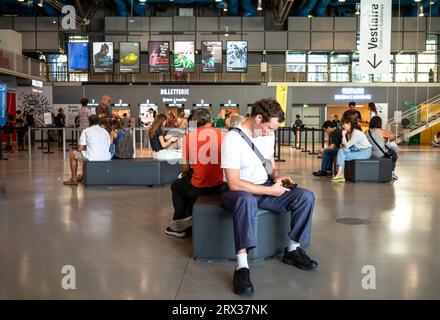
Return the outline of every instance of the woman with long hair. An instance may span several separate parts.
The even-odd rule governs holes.
[[[357,122],[354,118],[344,118],[342,121],[342,142],[341,147],[338,152],[337,157],[338,172],[336,176],[332,179],[332,182],[345,182],[344,169],[345,161],[356,160],[360,160],[369,159],[371,156],[371,151],[372,147],[365,134],[362,132],[360,127]]]
[[[188,122],[185,116],[185,112],[183,111],[181,111],[177,120],[177,127],[181,128],[182,129],[186,129],[188,126]]]
[[[150,127],[149,132],[150,144],[153,150],[153,157],[158,158],[160,157],[159,153],[166,150],[170,146],[177,141],[178,137],[173,137],[166,142],[164,134],[164,129],[167,123],[167,117],[162,113],[158,113]]]

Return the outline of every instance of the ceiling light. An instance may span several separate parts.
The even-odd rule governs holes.
[[[40,0],[37,5],[40,7],[43,7],[43,0]]]
[[[215,0],[215,2],[221,2],[223,0]]]
[[[420,2],[422,0],[413,0],[416,2]]]
[[[24,2],[26,0],[18,0],[18,2]]]
[[[53,20],[52,23],[55,24],[58,22],[55,20]]]
[[[423,6],[420,6],[419,9],[419,17],[423,17],[424,15]]]
[[[355,14],[358,15],[360,15],[360,3],[356,3],[356,10]]]
[[[262,0],[258,0],[257,5],[257,11],[262,11],[263,7],[262,9]]]
[[[343,3],[347,0],[338,0],[338,2]]]
[[[229,35],[229,26],[225,26],[225,36],[228,37]]]
[[[313,17],[313,15],[309,14],[308,17],[310,19],[314,18]]]
[[[225,3],[223,9],[224,12],[227,12],[228,10],[228,5],[229,4]]]
[[[140,3],[144,3],[148,1],[146,0],[139,0]]]

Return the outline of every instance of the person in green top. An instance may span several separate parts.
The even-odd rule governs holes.
[[[321,170],[312,173],[315,176],[327,176],[328,174],[327,172],[332,170],[333,161],[337,154],[339,149],[342,142],[342,133],[341,129],[337,128],[333,121],[328,120],[323,123],[323,129],[329,136],[329,141],[327,149],[321,148],[320,152],[321,152],[323,157],[322,160]]]
[[[174,62],[174,67],[176,68],[193,69],[194,67],[194,61],[189,59],[183,52],[179,52],[175,55]]]
[[[219,114],[218,115],[217,120],[215,122],[215,127],[218,128],[225,128],[226,124],[224,117],[224,115],[225,114],[221,113]]]

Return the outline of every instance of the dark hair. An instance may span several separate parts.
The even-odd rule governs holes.
[[[118,130],[122,128],[120,121],[117,119],[113,119],[111,124],[113,128],[113,129]]]
[[[358,123],[356,119],[354,118],[344,118],[343,120],[342,118],[341,125],[342,125],[346,123],[350,123],[351,127],[351,131],[353,131],[355,129],[361,130],[361,128]]]
[[[63,108],[59,108],[58,111],[60,113],[64,111],[64,109]]]
[[[82,98],[80,101],[81,105],[83,106],[87,106],[89,102],[89,99],[87,98]]]
[[[160,128],[161,129],[163,130],[164,126],[163,124],[167,119],[167,115],[166,117],[163,113],[159,113],[154,119],[153,123],[152,123],[148,132],[150,138],[152,138]]]
[[[89,116],[89,122],[90,126],[93,126],[99,124],[99,119],[97,115],[95,114],[93,114]]]
[[[372,129],[377,128],[381,129],[382,127],[382,120],[379,116],[376,116],[372,117],[369,124],[369,128]]]
[[[436,136],[439,137],[440,137],[440,131],[438,132],[437,132]]]
[[[375,103],[371,102],[368,104],[368,107],[370,110],[376,114],[377,114],[377,109],[375,105]]]
[[[325,129],[328,129],[329,127],[331,128],[335,128],[335,125],[333,121],[328,120],[324,122],[322,127]]]
[[[21,113],[21,110],[17,110],[16,113],[18,115],[22,114]]]
[[[263,123],[268,122],[274,117],[278,118],[278,122],[281,123],[285,121],[285,117],[284,112],[279,104],[276,100],[272,98],[262,99],[255,102],[252,106],[251,117],[255,117],[261,114]]]
[[[351,106],[356,106],[356,103],[353,101],[349,102],[348,104],[349,108]]]
[[[198,109],[193,109],[191,115],[191,121],[196,121],[197,123],[197,127],[200,127],[206,125],[206,124],[211,122],[211,115],[209,110],[204,108],[196,108]]]
[[[123,116],[126,117],[127,117],[127,113],[124,113]]]
[[[296,118],[298,118],[299,120],[300,116],[299,113],[298,115],[297,113]]]

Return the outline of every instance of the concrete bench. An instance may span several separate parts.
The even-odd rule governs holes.
[[[235,260],[236,256],[233,227],[232,213],[225,210],[221,205],[220,196],[203,196],[198,198],[193,210],[192,242],[193,244],[193,257],[199,261],[220,261]],[[281,255],[288,244],[288,233],[290,229],[290,223],[291,217],[290,213],[276,214],[266,210],[260,210],[256,216],[254,230],[257,243],[257,247],[251,250],[248,257],[250,261],[260,261],[266,258]]]
[[[135,159],[118,159],[107,161],[90,161],[84,162],[84,184],[87,186],[115,186],[119,185],[130,186],[153,186],[169,184],[173,182],[178,176],[180,172],[180,166],[178,163],[174,164],[151,158],[137,158]]]
[[[346,161],[344,171],[345,179],[352,182],[378,182],[382,183],[392,181],[392,159],[381,158],[377,159],[372,158],[365,160],[356,160]]]

